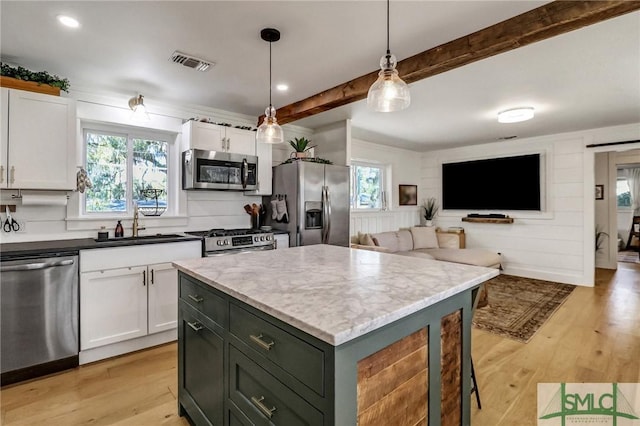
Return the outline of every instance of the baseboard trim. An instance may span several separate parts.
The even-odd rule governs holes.
[[[177,329],[173,329],[162,332],[104,346],[81,351],[79,355],[79,364],[81,365],[120,355],[177,340]]]
[[[575,285],[589,287],[593,287],[594,283],[589,284],[587,279],[582,276],[553,272],[523,268],[513,267],[505,267],[502,272],[502,274],[549,281]]]

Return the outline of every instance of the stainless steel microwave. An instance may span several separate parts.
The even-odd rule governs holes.
[[[186,190],[200,189],[221,190],[231,190],[248,191],[257,189],[258,157],[240,154],[192,149],[182,152],[182,188]]]

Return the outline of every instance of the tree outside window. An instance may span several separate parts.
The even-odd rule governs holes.
[[[384,175],[382,166],[360,163],[356,163],[352,162],[351,169],[351,209],[382,209],[383,205],[384,185]]]
[[[150,199],[144,191],[148,189],[159,189],[158,205],[168,207],[168,142],[154,138],[140,138],[124,133],[85,130],[86,154],[86,169],[93,185],[85,193],[85,212],[89,214],[94,213],[125,213],[134,202],[141,206],[155,206],[155,199]]]
[[[616,183],[617,205],[619,207],[625,208],[629,208],[632,206],[632,202],[630,189],[628,183],[627,178],[618,178]]]

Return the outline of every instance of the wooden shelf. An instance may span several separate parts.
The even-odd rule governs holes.
[[[507,224],[513,223],[514,219],[509,217],[505,218],[491,218],[471,217],[464,217],[461,219],[463,222],[484,223]]]
[[[0,87],[10,88],[39,93],[57,96],[60,96],[60,88],[51,86],[46,84],[42,84],[35,82],[30,81],[26,81],[4,76],[0,76]]]

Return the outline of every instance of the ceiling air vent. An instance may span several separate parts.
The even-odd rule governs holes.
[[[215,65],[214,62],[195,57],[175,50],[171,56],[170,60],[175,63],[177,63],[190,68],[195,69],[202,72],[207,71],[211,67]]]

